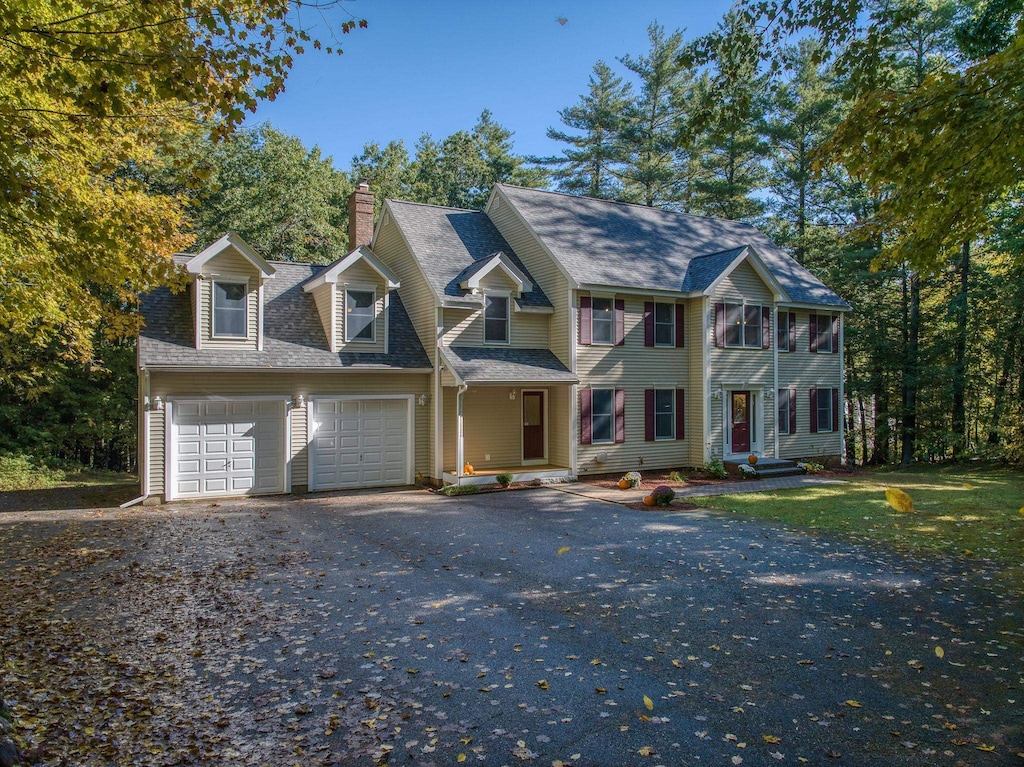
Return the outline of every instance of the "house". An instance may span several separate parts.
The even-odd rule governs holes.
[[[506,185],[496,185],[483,212],[387,200],[374,226],[372,192],[362,183],[350,199],[350,251],[328,266],[268,261],[232,233],[197,254],[175,257],[190,279],[186,292],[154,291],[141,301],[146,325],[139,338],[140,462],[146,495],[168,499],[398,485],[485,482],[506,471],[521,479],[557,480],[580,475],[702,465],[711,459],[838,459],[843,451],[843,315],[850,307],[755,228],[734,222]]]

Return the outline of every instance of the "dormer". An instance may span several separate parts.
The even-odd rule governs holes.
[[[187,272],[194,276],[192,288],[196,349],[219,348],[263,350],[263,298],[265,281],[274,277],[275,269],[237,234],[228,233],[201,252],[191,257],[184,265]]]
[[[331,264],[303,285],[303,291],[312,295],[332,352],[365,352],[388,353],[388,314],[392,291],[399,287],[399,280],[366,246],[360,246],[347,255]]]
[[[476,295],[483,294],[489,289],[505,291],[518,298],[524,293],[532,290],[533,286],[527,277],[505,253],[499,251],[488,258],[480,259],[464,270],[459,279],[459,287]]]

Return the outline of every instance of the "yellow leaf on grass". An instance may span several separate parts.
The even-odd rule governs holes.
[[[863,705],[859,701],[851,699],[845,700],[845,705],[855,708],[859,708]]]
[[[570,551],[571,547],[567,546],[563,546],[557,550],[557,555],[562,555]]]
[[[457,762],[460,763],[465,762],[467,757],[465,753],[459,753],[457,757]]]
[[[942,647],[940,646],[936,646],[934,651],[936,656],[941,660],[944,656],[944,651]]]
[[[971,483],[967,482],[964,482],[962,486],[963,486],[964,489],[968,489],[969,490],[974,489],[974,487]]]
[[[1024,506],[1022,506],[1019,510],[1019,514],[1023,516],[1024,516]]]
[[[645,707],[649,710],[653,710],[654,704],[652,700],[648,696],[644,695],[643,700]]]
[[[996,746],[983,743],[981,745],[977,746],[977,750],[985,752],[994,752]]]
[[[914,506],[912,498],[905,492],[897,488],[889,487],[885,492],[888,503],[894,510],[902,512],[909,512],[914,511]]]

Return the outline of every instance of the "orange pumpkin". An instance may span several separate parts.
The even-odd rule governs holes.
[[[463,473],[466,475],[474,475],[475,471],[473,466],[467,462],[464,466]]]
[[[750,454],[748,457],[748,462],[751,466],[755,466],[757,464],[758,460],[758,456],[754,454]]]
[[[643,498],[643,502],[645,506],[655,506],[655,501],[652,495],[648,495]]]
[[[630,487],[630,483],[626,480],[624,479],[620,479],[618,483],[618,487],[621,489],[627,489]]]

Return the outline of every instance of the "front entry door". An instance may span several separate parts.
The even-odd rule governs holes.
[[[731,395],[731,433],[732,453],[738,453],[750,451],[750,391],[733,391]]]
[[[536,460],[545,458],[544,392],[539,391],[523,392],[523,460]]]

